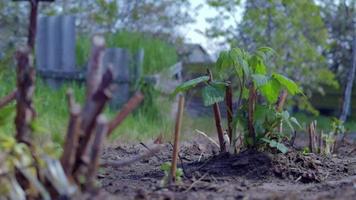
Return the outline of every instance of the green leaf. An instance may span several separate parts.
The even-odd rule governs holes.
[[[291,117],[290,120],[292,122],[297,125],[301,130],[302,128],[302,127],[298,121],[295,117]]]
[[[12,115],[12,112],[13,114],[15,110],[15,106],[6,106],[8,107],[4,107],[3,109],[0,109],[0,126],[2,126],[6,124],[9,120]]]
[[[221,71],[230,67],[233,66],[233,61],[231,59],[228,51],[222,51],[219,55],[218,59],[216,65],[217,63],[217,67],[219,71]]]
[[[254,74],[252,75],[251,75],[253,80],[256,87],[258,88],[268,83],[269,79],[269,77],[261,74]]]
[[[225,97],[225,86],[223,85],[208,85],[206,86],[205,86],[202,92],[203,100],[205,106],[209,106],[219,102],[223,101]]]
[[[265,61],[270,57],[277,54],[275,50],[269,47],[262,47],[258,48],[255,54],[261,58],[261,59]]]
[[[195,87],[200,83],[206,82],[210,79],[209,78],[208,76],[202,76],[197,78],[196,78],[183,83],[181,85],[177,86],[174,92],[173,93],[174,95],[180,92],[184,92],[189,90]]]
[[[282,143],[280,143],[274,140],[270,140],[266,138],[261,138],[261,140],[267,143],[267,145],[268,143],[270,147],[278,149],[278,150],[284,154],[288,152],[288,148]]]
[[[170,162],[167,162],[163,163],[160,167],[161,170],[167,172],[171,169],[171,163]]]
[[[256,74],[260,74],[265,75],[266,73],[266,67],[262,59],[258,56],[255,55],[253,56],[249,59],[248,63],[252,69],[252,71]]]
[[[273,118],[275,115],[275,113],[273,107],[270,106],[257,104],[255,108],[254,117],[256,122],[257,121],[264,121],[264,120]]]
[[[260,87],[260,90],[262,94],[267,100],[269,104],[274,104],[278,99],[281,88],[279,82],[274,79],[270,79],[268,82]]]
[[[276,80],[280,83],[280,85],[286,88],[291,95],[299,94],[302,93],[302,92],[298,85],[292,80],[280,74],[274,73],[273,75],[272,73],[272,78]]]

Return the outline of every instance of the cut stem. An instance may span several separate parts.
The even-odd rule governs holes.
[[[182,120],[183,116],[184,105],[185,99],[184,101],[184,96],[180,94],[179,98],[179,102],[177,115],[176,119],[174,137],[174,141],[172,157],[171,169],[168,183],[171,184],[171,183],[176,181],[176,174],[177,164],[179,149],[179,137],[181,129]]]

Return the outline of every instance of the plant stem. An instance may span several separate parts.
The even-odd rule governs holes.
[[[278,101],[276,105],[276,111],[281,112],[285,103],[286,99],[288,95],[288,92],[286,90],[282,90],[282,91],[279,97]]]
[[[256,97],[256,91],[255,87],[253,83],[251,83],[249,89],[248,109],[248,124],[249,138],[252,139],[252,146],[254,147],[256,144],[256,138],[254,126],[254,116]]]
[[[218,103],[214,103],[213,106],[213,108],[215,123],[218,135],[219,142],[220,148],[220,150],[222,153],[227,151],[226,150],[224,140],[224,135],[221,123],[221,114]],[[211,71],[209,69],[207,70],[209,77],[210,77],[209,82],[213,81],[213,79]]]
[[[226,87],[225,99],[226,103],[227,114],[228,128],[227,133],[229,137],[231,143],[232,139],[233,125],[233,106],[232,89],[231,82],[228,82],[228,85]]]
[[[174,137],[174,142],[172,158],[171,169],[169,179],[169,184],[176,181],[176,174],[177,164],[179,149],[179,137],[181,129],[182,120],[183,116],[184,105],[185,99],[184,101],[184,96],[180,94],[179,98],[179,102],[177,115],[176,119]]]

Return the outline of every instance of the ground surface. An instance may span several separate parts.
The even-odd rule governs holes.
[[[218,149],[207,140],[198,139],[192,142],[183,142],[179,157],[183,163],[180,167],[184,170],[183,180],[178,186],[163,188],[161,183],[165,173],[160,168],[161,164],[170,160],[172,148],[170,144],[164,144],[163,150],[152,157],[138,162],[132,165],[119,168],[105,167],[98,176],[103,189],[109,193],[110,199],[200,199],[208,200],[213,199],[355,199],[356,193],[356,144],[354,140],[348,140],[348,144],[345,144],[339,148],[339,154],[332,157],[325,157],[312,154],[304,155],[298,151],[293,150],[285,155],[268,153],[262,153],[255,151],[244,151],[237,155],[217,155]],[[103,160],[125,160],[148,151],[141,145],[114,145],[114,146],[106,148],[102,156]]]

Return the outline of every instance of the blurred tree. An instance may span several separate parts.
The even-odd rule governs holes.
[[[193,22],[194,11],[191,7],[190,0],[106,0],[88,0],[84,1],[70,0],[63,0],[61,1],[57,1],[55,5],[46,6],[45,13],[48,14],[75,13],[78,20],[78,25],[81,31],[91,33],[100,31],[107,32],[115,32],[125,30],[145,33],[149,33],[150,35],[162,37],[166,39],[175,39],[180,36],[178,31],[181,26]]]
[[[356,0],[343,0],[339,1],[326,0],[320,1],[322,8],[323,18],[328,29],[329,35],[330,50],[326,54],[331,67],[331,70],[335,72],[340,82],[344,87],[344,95],[340,118],[341,120],[345,121],[350,111],[351,94],[355,76],[356,64],[356,29],[355,25],[356,21]]]
[[[269,46],[276,50],[278,55],[274,62],[276,70],[290,77],[294,80],[300,83],[308,97],[315,91],[324,92],[322,85],[339,86],[333,74],[328,68],[326,60],[323,55],[323,51],[328,48],[327,40],[328,36],[327,30],[321,16],[320,7],[312,0],[250,0],[242,4],[237,0],[233,1],[225,0],[207,0],[208,4],[216,9],[220,14],[216,17],[207,20],[213,25],[207,31],[207,36],[214,38],[223,38],[226,42],[232,46],[240,46],[249,50],[253,50],[260,46]],[[304,109],[315,111],[307,101],[300,101],[298,106]],[[237,11],[241,8],[242,5],[244,9],[243,16],[241,22],[238,21]]]
[[[17,43],[21,43],[25,44],[26,40],[27,32],[28,17],[27,13],[28,13],[26,9],[29,7],[28,3],[23,4],[16,2],[9,1],[5,2],[6,1],[0,1],[0,52],[5,50],[4,55],[7,49],[11,49],[15,47]],[[13,25],[16,24],[16,26]]]

